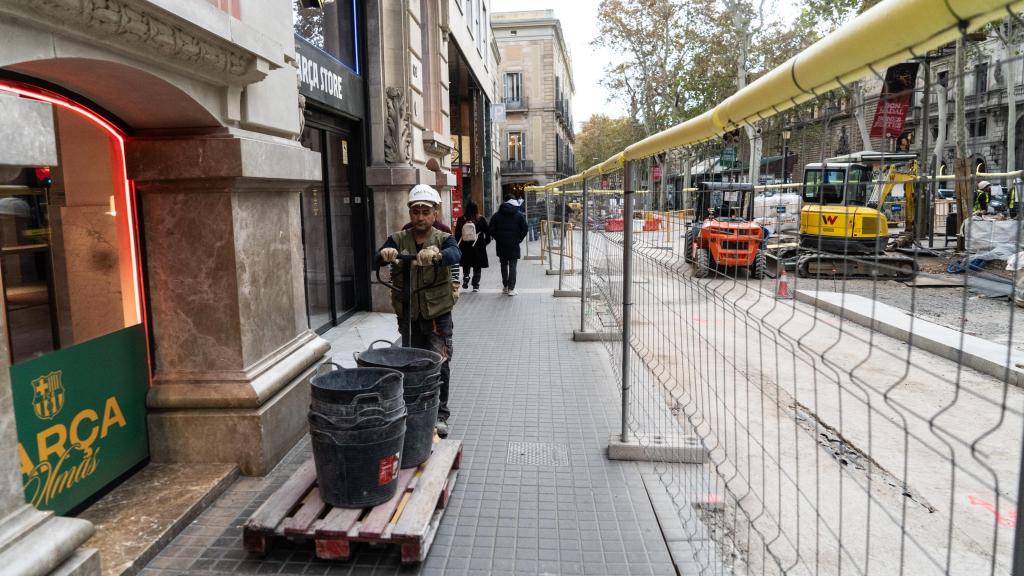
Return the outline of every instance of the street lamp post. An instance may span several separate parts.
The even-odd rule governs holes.
[[[782,132],[783,145],[782,164],[782,179],[784,184],[789,182],[787,173],[788,169],[788,142],[791,137],[791,130],[789,126],[784,126]]]

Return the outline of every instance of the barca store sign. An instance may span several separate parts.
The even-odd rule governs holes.
[[[148,385],[147,353],[144,327],[140,324],[58,351],[13,365],[10,371],[18,440],[18,453],[26,500],[37,508],[63,514],[77,506],[148,456],[145,402]]]

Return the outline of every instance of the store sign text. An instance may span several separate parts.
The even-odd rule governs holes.
[[[362,79],[339,61],[302,37],[295,35],[295,47],[299,92],[308,99],[346,113],[352,116],[363,117]]]
[[[299,81],[306,86],[309,91],[321,91],[340,100],[344,101],[344,81],[342,77],[328,69],[322,68],[314,61],[301,54],[297,54],[297,61],[299,68]]]
[[[148,353],[144,326],[136,325],[13,365],[10,370],[12,395],[18,440],[17,448],[25,500],[39,509],[64,514],[74,509],[148,456],[145,398],[149,387]]]
[[[69,425],[58,423],[39,432],[36,437],[36,451],[39,460],[36,464],[19,441],[18,450],[22,474],[28,479],[24,483],[27,501],[39,508],[47,508],[52,500],[95,473],[98,466],[101,446],[97,445],[97,440],[105,440],[113,427],[126,428],[127,422],[115,396],[111,396],[104,402],[102,421],[97,410],[89,408],[78,412],[71,420]],[[56,456],[56,462],[51,461],[52,456]]]

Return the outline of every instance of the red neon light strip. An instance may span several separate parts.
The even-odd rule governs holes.
[[[86,108],[73,102],[39,90],[0,82],[0,91],[6,91],[23,97],[42,101],[65,108],[90,120],[102,128],[116,141],[121,165],[122,185],[126,204],[132,266],[133,285],[135,293],[135,306],[136,316],[135,323],[143,323],[142,305],[140,263],[136,250],[137,240],[135,228],[135,207],[131,190],[131,186],[127,177],[125,153],[125,141],[123,132],[110,122]]]

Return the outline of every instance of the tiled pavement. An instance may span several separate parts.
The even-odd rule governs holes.
[[[576,301],[551,297],[558,278],[545,276],[541,264],[520,261],[519,297],[502,296],[497,267],[486,270],[481,293],[464,293],[457,307],[452,399],[452,436],[465,441],[465,454],[459,480],[429,557],[420,567],[401,567],[395,550],[361,545],[349,562],[320,562],[308,544],[278,544],[265,559],[247,556],[241,544],[242,526],[249,515],[310,455],[308,438],[299,444],[267,478],[241,478],[147,566],[144,575],[257,573],[264,574],[535,574],[675,575],[676,571],[636,463],[610,462],[603,456],[607,437],[617,429],[618,399],[603,345],[572,343],[570,334],[579,312]]]

